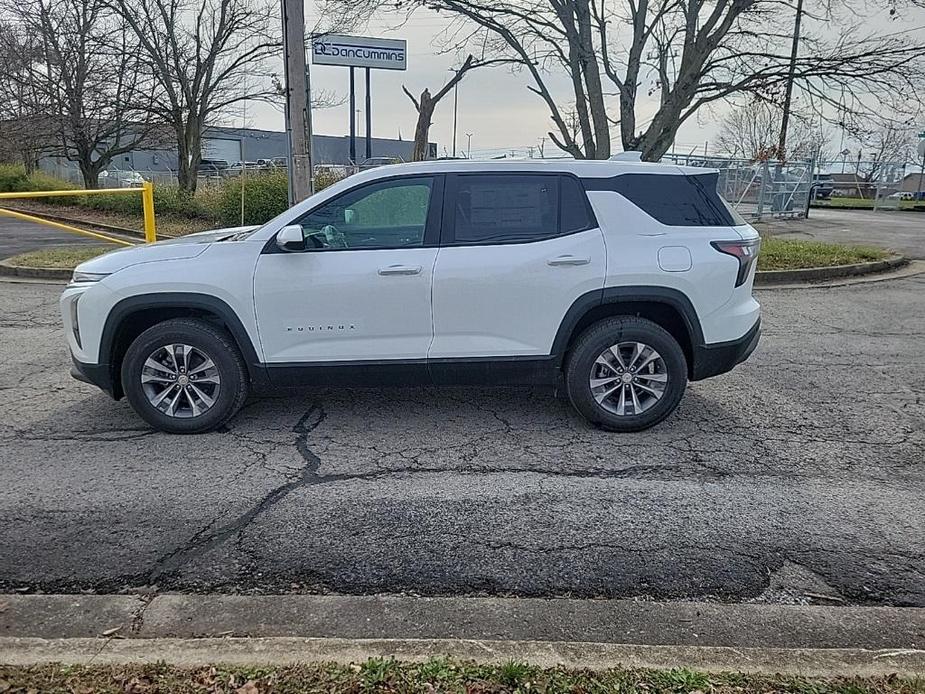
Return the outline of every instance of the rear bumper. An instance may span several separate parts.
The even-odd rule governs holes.
[[[96,386],[115,399],[112,376],[110,365],[106,364],[89,364],[80,362],[72,356],[72,361],[71,376],[80,381]]]
[[[738,364],[746,360],[754,351],[760,339],[760,318],[743,337],[731,341],[706,345],[695,346],[691,380],[700,380],[728,372]]]

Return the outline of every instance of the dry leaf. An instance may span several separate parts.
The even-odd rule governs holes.
[[[108,629],[102,632],[102,636],[106,636],[106,637],[114,635],[122,629],[121,625]]]
[[[0,680],[0,693],[8,691],[11,687],[11,685],[8,681],[4,680]]]
[[[253,680],[249,680],[243,685],[239,688],[235,690],[236,694],[260,694],[260,691]]]

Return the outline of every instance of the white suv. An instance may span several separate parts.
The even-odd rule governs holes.
[[[356,174],[310,197],[259,228],[226,229],[114,252],[79,265],[60,302],[76,378],[95,384],[116,399],[125,394],[138,414],[156,428],[176,433],[207,432],[230,420],[250,392],[299,385],[527,384],[556,386],[590,422],[613,431],[636,431],[658,423],[675,410],[688,382],[723,373],[748,357],[758,342],[760,307],[751,295],[759,235],[719,198],[716,171],[625,161],[445,161],[394,165]]]

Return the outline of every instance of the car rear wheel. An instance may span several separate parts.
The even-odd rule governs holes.
[[[592,423],[610,431],[629,432],[642,430],[661,422],[675,410],[687,385],[687,364],[681,347],[667,331],[649,320],[633,317],[620,317],[603,320],[591,326],[577,338],[568,356],[565,376],[569,397],[576,410]]]
[[[201,320],[189,319],[172,319],[151,327],[136,338],[129,347],[122,364],[122,383],[124,392],[136,413],[157,429],[172,433],[201,433],[213,430],[228,421],[243,404],[248,392],[247,372],[241,355],[231,336],[221,329]]]

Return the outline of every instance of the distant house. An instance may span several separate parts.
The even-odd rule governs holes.
[[[901,192],[906,192],[917,193],[921,191],[925,191],[925,174],[920,172],[918,173],[910,173],[905,176],[900,183],[899,190]]]
[[[860,176],[854,173],[834,173],[831,175],[833,186],[833,190],[832,195],[836,197],[857,197],[868,198],[873,197],[874,193],[871,189],[871,184],[866,181]]]

